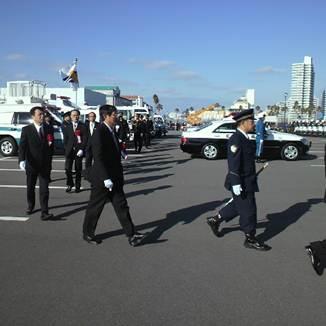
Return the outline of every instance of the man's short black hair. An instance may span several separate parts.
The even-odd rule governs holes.
[[[79,115],[80,115],[80,111],[77,109],[73,109],[70,111],[70,115],[72,112],[77,112],[78,114]]]
[[[107,115],[111,116],[113,114],[111,113],[117,112],[117,108],[115,106],[106,104],[107,105],[102,105],[99,110],[100,114],[104,119]]]
[[[68,116],[70,117],[70,113],[72,112],[69,111],[67,113],[66,111],[63,115],[63,119],[64,118]]]
[[[44,114],[44,108],[39,106],[34,106],[36,107],[31,108],[30,113],[33,117],[35,115],[35,111],[38,110],[42,111]]]
[[[89,112],[87,116],[89,117],[90,115],[94,115],[95,119],[96,117],[96,113],[94,112],[90,112],[90,114]]]

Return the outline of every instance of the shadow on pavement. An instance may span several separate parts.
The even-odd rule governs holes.
[[[169,177],[175,175],[170,173],[171,174],[166,174],[155,176],[142,177],[129,179],[125,181],[125,184],[142,184],[146,182],[149,182],[158,180]]]
[[[143,242],[143,244],[159,243],[164,242],[169,240],[165,239],[159,239],[165,232],[172,228],[180,223],[184,224],[189,224],[208,211],[216,209],[221,203],[220,201],[213,201],[209,202],[184,208],[171,212],[167,214],[166,218],[150,222],[136,226],[136,229],[140,231],[147,229],[154,228],[147,236]],[[98,238],[102,240],[115,236],[124,234],[123,230],[117,230],[108,232],[97,235]],[[210,232],[208,228],[207,232]]]
[[[321,203],[323,200],[320,198],[312,198],[304,202],[300,202],[293,205],[281,212],[277,213],[268,214],[266,217],[267,220],[261,221],[257,223],[257,229],[266,228],[263,232],[257,236],[258,239],[265,242],[273,238],[279,234],[284,231],[291,225],[295,223],[309,211],[312,206]],[[226,227],[221,230],[222,234],[225,235],[228,233],[241,230],[238,224],[237,226],[233,227]]]
[[[154,188],[144,189],[131,192],[126,193],[126,198],[134,197],[140,195],[146,195],[150,194],[155,191],[167,189],[173,187],[170,185],[164,185]]]

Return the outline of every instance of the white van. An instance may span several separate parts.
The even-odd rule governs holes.
[[[30,104],[0,104],[0,153],[4,156],[9,156],[16,155],[18,150],[22,128],[33,122],[30,113],[30,108],[37,106],[41,106],[53,117],[54,125],[54,144],[56,152],[62,152],[63,148],[63,134],[61,128],[62,121],[61,117],[56,108],[56,107],[39,103],[34,103]]]

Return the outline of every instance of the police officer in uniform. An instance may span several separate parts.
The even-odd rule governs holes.
[[[263,150],[263,145],[265,133],[266,133],[265,128],[264,120],[265,118],[265,114],[266,113],[262,112],[258,114],[258,120],[256,124],[256,162],[258,163],[262,163],[261,157]]]
[[[249,139],[248,133],[254,131],[254,117],[253,110],[249,109],[238,113],[233,117],[237,124],[237,130],[230,138],[227,145],[228,167],[229,171],[226,177],[225,184],[226,189],[232,192],[233,201],[221,209],[216,216],[208,218],[207,222],[216,236],[220,237],[222,235],[220,231],[220,226],[223,221],[228,222],[240,214],[240,226],[245,235],[244,247],[264,251],[272,248],[261,242],[255,237],[257,220],[257,212],[255,196],[255,192],[259,192],[257,181],[255,162],[255,143]]]

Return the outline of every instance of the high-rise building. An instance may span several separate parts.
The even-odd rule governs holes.
[[[321,104],[322,116],[325,120],[326,118],[326,91],[324,90],[323,89],[321,100]]]
[[[305,55],[303,63],[296,63],[292,64],[291,87],[291,96],[289,102],[290,108],[294,107],[295,102],[298,102],[298,105],[303,108],[307,108],[313,104],[314,98],[314,78],[315,76],[313,64],[312,57],[306,56]]]
[[[255,90],[253,89],[247,89],[246,94],[246,98],[249,105],[249,107],[253,107],[255,103]]]

